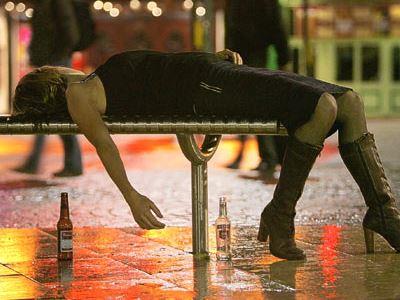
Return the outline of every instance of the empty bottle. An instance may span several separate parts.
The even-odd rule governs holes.
[[[64,192],[61,195],[61,203],[60,216],[59,220],[57,224],[58,238],[58,260],[72,260],[73,256],[73,226],[69,216],[68,193]]]
[[[219,197],[219,216],[217,219],[215,224],[216,226],[217,256],[217,260],[229,260],[231,257],[231,226],[230,221],[227,215],[227,208],[226,197]]]

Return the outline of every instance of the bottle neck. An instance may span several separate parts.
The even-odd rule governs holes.
[[[227,214],[227,209],[226,202],[221,202],[219,208],[219,216],[225,216],[226,218]]]
[[[60,217],[60,219],[69,219],[69,209],[68,198],[64,197],[62,197],[61,200]]]

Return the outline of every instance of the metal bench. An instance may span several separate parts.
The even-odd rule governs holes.
[[[212,157],[217,149],[222,134],[247,134],[286,135],[287,131],[278,121],[270,121],[235,119],[207,118],[200,116],[189,116],[185,117],[177,116],[145,116],[147,117],[137,116],[128,119],[118,120],[104,119],[110,133],[115,134],[176,134],[181,149],[185,156],[191,163],[192,185],[192,236],[193,254],[199,257],[208,257],[208,194],[207,171],[207,163]],[[21,120],[12,116],[2,115],[0,119],[0,135],[48,134],[80,134],[78,126],[67,120],[46,121],[36,122]],[[205,134],[202,146],[197,145],[194,134]]]

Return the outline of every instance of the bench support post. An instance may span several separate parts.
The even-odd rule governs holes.
[[[218,146],[221,136],[219,135],[206,135],[203,142],[202,146],[199,148],[193,135],[185,134],[177,134],[179,144],[186,158],[191,162],[192,178],[192,244],[193,254],[198,258],[209,258],[208,239],[208,184],[207,163],[214,154]]]
[[[200,164],[191,163],[192,177],[192,242],[193,254],[200,256],[208,256],[208,201],[207,162]]]

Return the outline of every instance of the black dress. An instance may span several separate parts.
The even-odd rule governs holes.
[[[193,52],[181,53],[163,53],[152,51],[128,51],[113,56],[93,72],[100,78],[105,89],[107,102],[106,115],[111,116],[150,115],[210,115],[269,120],[279,120],[292,133],[299,127],[308,121],[315,109],[319,98],[324,92],[328,92],[338,97],[350,89],[292,73],[236,65],[230,62],[219,59],[212,53]]]

